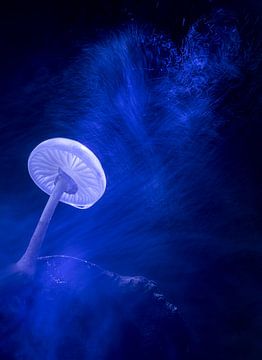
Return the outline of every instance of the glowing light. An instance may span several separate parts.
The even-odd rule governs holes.
[[[90,150],[80,143],[73,140],[61,138],[54,138],[43,142],[34,149],[31,154],[28,161],[28,166],[29,172],[34,182],[44,191],[51,196],[50,197],[45,207],[26,251],[22,257],[15,265],[15,271],[24,272],[30,274],[34,273],[36,259],[39,252],[51,219],[58,203],[60,201],[81,209],[85,209],[91,206],[103,195],[106,185],[106,178],[102,167],[98,159]]]

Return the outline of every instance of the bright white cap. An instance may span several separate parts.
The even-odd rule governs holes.
[[[106,186],[106,178],[100,162],[93,152],[80,143],[74,140],[63,138],[53,138],[40,143],[31,153],[28,160],[28,167],[29,173],[35,184],[50,196],[54,188],[56,179],[59,174],[59,168],[70,177],[71,177],[76,184],[78,189],[74,195],[64,192],[61,197],[60,201],[78,208],[83,209],[91,207],[104,193]]]

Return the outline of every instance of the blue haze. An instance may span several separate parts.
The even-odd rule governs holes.
[[[33,183],[27,174],[26,163],[31,150],[41,141],[51,137],[63,136],[81,141],[98,156],[105,170],[108,185],[105,196],[93,207],[83,212],[60,203],[47,235],[42,254],[66,254],[89,260],[111,270],[130,275],[137,274],[144,275],[159,281],[166,293],[181,305],[189,319],[192,310],[186,294],[190,293],[192,274],[234,252],[257,251],[261,229],[257,213],[262,190],[258,186],[259,163],[254,160],[259,146],[250,143],[257,130],[253,130],[245,137],[245,129],[255,129],[259,121],[256,102],[247,112],[246,107],[255,94],[253,75],[260,59],[253,57],[252,49],[243,44],[235,20],[223,12],[219,11],[208,19],[204,18],[193,24],[184,40],[178,44],[166,35],[134,26],[105,35],[105,39],[93,44],[86,44],[76,58],[69,60],[61,71],[50,75],[47,68],[24,86],[7,94],[2,108],[1,181],[1,262],[6,264],[18,258],[25,248],[47,198]],[[248,70],[251,80],[244,80]]]

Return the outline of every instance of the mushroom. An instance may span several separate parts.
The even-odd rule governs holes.
[[[38,187],[50,196],[40,218],[27,248],[24,254],[14,266],[16,272],[22,272],[30,275],[34,274],[36,261],[51,219],[58,203],[60,201],[80,209],[87,209],[100,199],[104,192],[106,187],[106,180],[104,172],[99,160],[92,151],[80,143],[74,140],[63,138],[53,138],[40,143],[31,153],[28,160],[28,168],[30,176]]]

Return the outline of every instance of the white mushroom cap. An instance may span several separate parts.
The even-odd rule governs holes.
[[[60,201],[78,208],[83,209],[91,207],[104,193],[106,186],[106,178],[100,162],[93,152],[80,143],[74,140],[63,138],[53,138],[40,143],[31,153],[28,160],[28,168],[30,176],[39,188],[50,195],[55,187],[55,182],[60,169],[70,177],[76,183],[78,190],[73,194],[64,192],[61,197]]]

